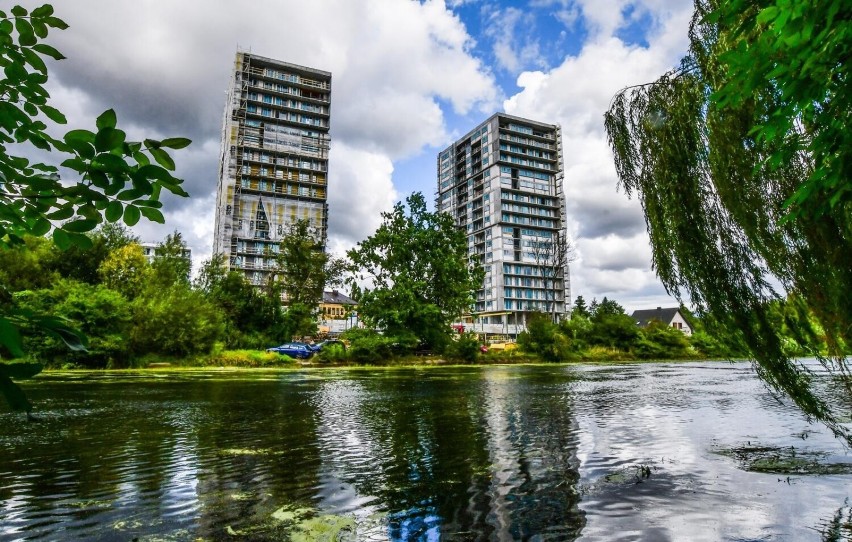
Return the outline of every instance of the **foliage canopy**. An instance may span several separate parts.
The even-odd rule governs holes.
[[[636,193],[642,203],[652,244],[654,268],[669,292],[680,298],[685,295],[729,334],[741,337],[755,359],[758,372],[773,388],[787,393],[807,415],[813,416],[852,441],[816,388],[813,375],[787,355],[781,331],[772,318],[770,301],[785,303],[776,285],[799,300],[789,308],[800,313],[788,323],[794,328],[806,320],[809,309],[823,329],[829,354],[820,358],[824,366],[852,392],[852,379],[844,352],[852,342],[852,304],[848,293],[852,287],[852,211],[849,126],[850,115],[848,61],[852,39],[852,5],[838,0],[815,2],[698,0],[689,31],[690,50],[678,69],[649,84],[624,89],[613,98],[605,123],[621,187],[629,194]]]
[[[481,286],[483,275],[481,268],[469,264],[467,257],[467,240],[464,232],[455,227],[452,217],[444,213],[427,211],[425,199],[421,193],[415,193],[407,198],[405,204],[397,203],[391,212],[383,213],[383,222],[376,232],[347,253],[354,269],[360,270],[360,280],[369,279],[371,286],[363,290],[358,298],[360,318],[391,336],[413,333],[424,346],[439,349],[446,345],[450,322],[471,308],[473,292]]]

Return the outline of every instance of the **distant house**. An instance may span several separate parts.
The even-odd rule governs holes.
[[[324,291],[322,301],[320,304],[320,312],[324,320],[343,320],[350,316],[349,314],[354,309],[357,304],[355,300],[343,294],[336,290],[331,291]]]
[[[643,328],[649,325],[652,321],[656,320],[680,330],[686,335],[691,335],[692,331],[689,325],[677,307],[673,308],[667,308],[657,307],[656,309],[638,310],[633,312],[632,317],[636,322],[638,326]]]

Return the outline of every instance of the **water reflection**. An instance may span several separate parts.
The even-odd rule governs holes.
[[[764,390],[747,365],[708,363],[599,367],[512,367],[221,374],[145,378],[131,375],[49,376],[27,385],[43,420],[34,424],[3,410],[0,420],[0,540],[39,539],[202,539],[286,540],[296,535],[308,540],[335,530],[353,540],[697,540],[820,539],[817,530],[850,495],[850,475],[784,477],[747,471],[719,451],[749,444],[818,452],[834,461],[852,461],[845,450],[821,428],[808,425],[790,405],[778,403]]]

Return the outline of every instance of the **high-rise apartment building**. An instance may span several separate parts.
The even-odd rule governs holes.
[[[291,224],[303,219],[310,221],[311,230],[321,245],[325,247],[328,219],[327,196],[331,73],[271,59],[246,52],[237,52],[224,114],[213,252],[223,254],[230,269],[242,270],[253,284],[261,284],[271,265],[271,254],[277,252],[279,243]]]
[[[482,324],[525,324],[528,313],[534,311],[549,313],[561,318],[566,312],[566,299],[570,300],[570,279],[566,252],[565,201],[563,189],[563,159],[560,127],[504,114],[498,112],[438,155],[438,178],[437,209],[451,214],[468,235],[470,259],[482,265],[486,273],[482,289],[477,293],[474,311]]]

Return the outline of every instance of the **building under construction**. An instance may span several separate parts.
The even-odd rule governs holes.
[[[252,284],[262,284],[271,267],[279,242],[297,220],[307,220],[320,246],[325,247],[328,221],[327,196],[331,73],[258,56],[247,52],[237,52],[223,122],[214,242],[214,253],[222,253],[229,268],[243,271]]]

